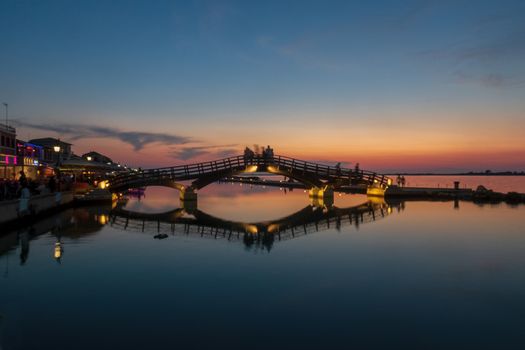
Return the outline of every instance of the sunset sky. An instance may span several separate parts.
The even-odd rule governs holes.
[[[405,171],[525,170],[525,1],[424,1],[51,1],[3,0],[0,5],[0,102],[9,102],[9,114],[21,140],[52,135],[73,143],[76,154],[96,150],[128,165],[148,167],[173,165],[240,154],[245,146],[271,144],[276,153],[316,161],[360,163],[362,168],[384,172]]]

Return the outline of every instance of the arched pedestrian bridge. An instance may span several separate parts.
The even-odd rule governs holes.
[[[165,186],[181,190],[181,200],[189,200],[196,199],[196,191],[212,183],[228,177],[246,173],[262,172],[281,175],[302,183],[310,190],[310,197],[333,197],[333,191],[350,186],[366,188],[367,194],[383,196],[386,189],[391,183],[391,179],[384,175],[364,170],[344,168],[305,161],[278,155],[272,156],[254,155],[252,156],[238,156],[207,162],[152,169],[119,175],[109,181],[109,189],[113,192],[124,192],[129,189],[150,186]],[[191,181],[191,185],[182,185],[182,181]]]

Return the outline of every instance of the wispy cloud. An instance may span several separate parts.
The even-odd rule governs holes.
[[[479,62],[483,63],[492,62],[507,58],[518,59],[525,56],[525,31],[515,31],[491,40],[485,40],[480,43],[479,38],[470,37],[458,39],[446,46],[434,49],[421,51],[416,54],[420,56],[437,59],[451,60],[457,64],[463,63],[468,61],[473,62]]]
[[[494,88],[515,87],[523,87],[525,80],[521,62],[525,61],[525,30],[515,30],[510,32],[502,33],[496,37],[481,41],[479,31],[475,36],[459,39],[448,46],[436,49],[423,51],[418,54],[423,57],[447,63],[451,67],[450,72],[457,83],[475,83],[482,86]]]
[[[469,74],[463,71],[456,71],[454,74],[457,82],[462,83],[467,83],[475,84],[487,87],[497,88],[514,87],[525,86],[525,79],[520,80],[515,78],[508,77],[501,74],[495,73],[490,73],[478,75]]]
[[[457,59],[462,61],[467,60],[476,60],[486,62],[491,62],[497,60],[503,59],[508,57],[512,58],[516,58],[525,56],[525,31],[520,31],[508,35],[500,40],[464,48],[458,50],[455,54]]]
[[[183,160],[187,160],[195,158],[206,155],[209,157],[218,158],[224,158],[240,154],[237,148],[233,148],[239,146],[235,144],[230,144],[228,145],[216,145],[196,146],[184,147],[173,150],[171,154],[172,158]]]
[[[73,140],[92,138],[100,138],[117,139],[133,146],[135,150],[140,150],[149,145],[157,143],[166,145],[185,144],[192,141],[190,138],[183,136],[166,133],[160,133],[137,131],[124,131],[116,128],[96,126],[90,126],[82,124],[68,124],[34,123],[22,121],[15,121],[18,126],[29,128],[41,131],[51,132]]]

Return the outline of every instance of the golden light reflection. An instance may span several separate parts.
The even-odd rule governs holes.
[[[378,204],[382,205],[387,203],[384,201],[384,197],[378,196],[370,196],[369,195],[368,200],[371,204]]]
[[[104,225],[106,225],[108,223],[109,217],[107,215],[103,214],[99,216],[98,215],[98,220],[99,224]]]
[[[57,260],[59,260],[61,257],[63,251],[60,242],[56,242],[55,244],[54,251],[54,258]]]
[[[280,227],[278,224],[270,224],[267,229],[268,232],[271,233],[278,232],[278,231]]]
[[[257,226],[250,224],[245,224],[244,226],[247,232],[249,232],[251,234],[256,234],[258,233],[258,229]]]

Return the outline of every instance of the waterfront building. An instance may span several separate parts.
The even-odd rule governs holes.
[[[100,153],[94,151],[90,151],[90,152],[83,154],[82,157],[88,161],[90,161],[107,164],[113,164],[113,163],[112,159]]]
[[[51,150],[47,149],[40,145],[25,141],[17,140],[17,157],[18,159],[16,169],[17,177],[21,170],[29,179],[36,179],[40,177],[46,177],[52,175],[54,165]]]
[[[16,166],[18,161],[16,151],[16,129],[6,124],[0,124],[0,178],[12,178],[16,173]]]
[[[42,151],[42,147],[37,145],[32,144],[21,140],[16,140],[17,164],[16,169],[17,177],[21,170],[27,178],[32,179],[36,179],[38,176],[38,168],[40,165],[40,160]]]
[[[74,175],[75,181],[85,182],[83,181],[91,182],[99,178],[104,178],[110,175],[124,170],[120,165],[116,164],[108,157],[98,152],[92,151],[81,156],[74,154],[72,150],[72,144],[55,138],[48,137],[46,138],[33,139],[28,142],[41,148],[41,157],[38,162],[60,170],[62,174]]]
[[[49,163],[51,165],[58,165],[72,157],[72,153],[71,148],[72,144],[67,142],[62,141],[59,139],[53,138],[47,137],[49,138],[42,138],[29,140],[30,143],[41,146],[43,149],[43,156],[42,161]]]

